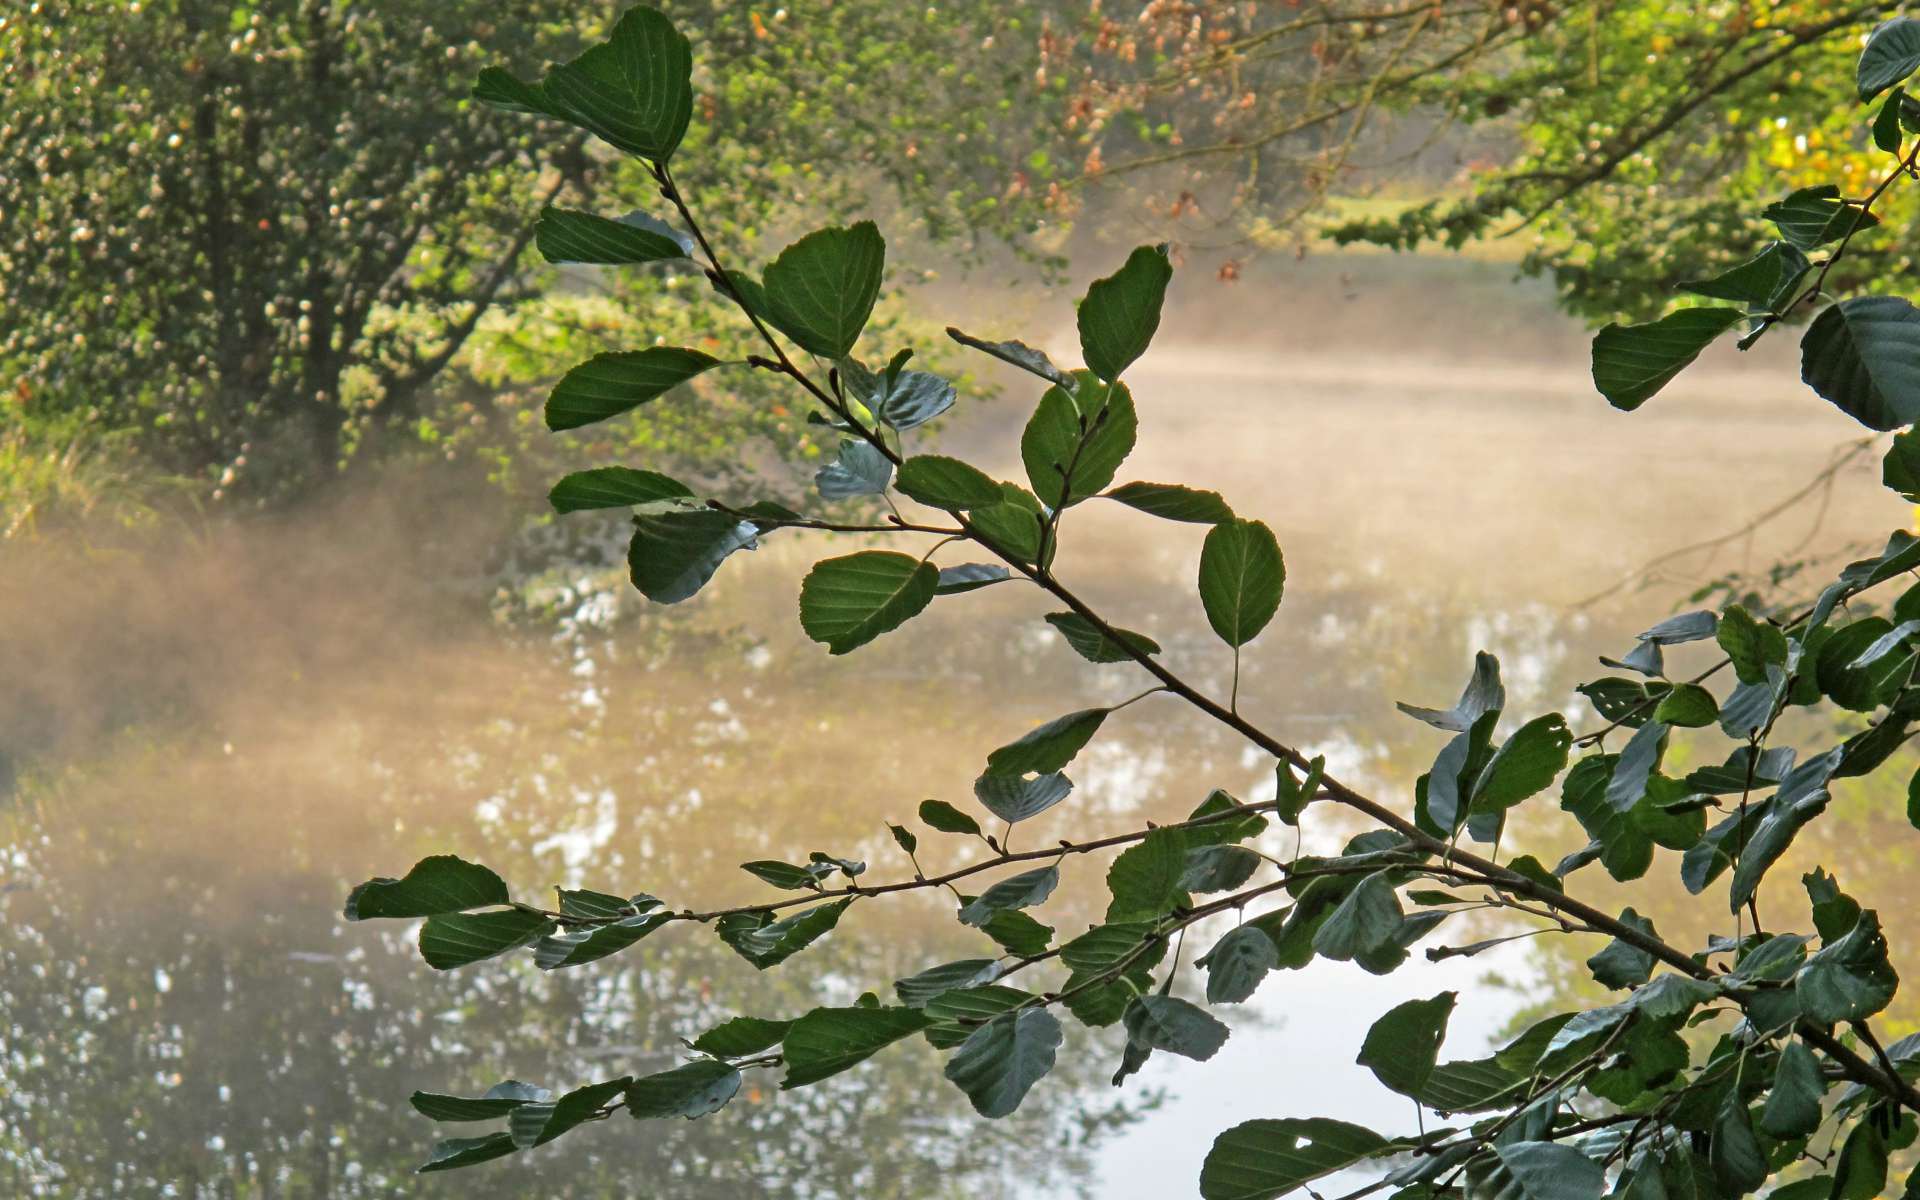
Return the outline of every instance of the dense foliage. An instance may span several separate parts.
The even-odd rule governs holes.
[[[1874,168],[1872,144],[1828,82],[1847,70],[1873,26],[1903,7],[1887,0],[1723,0],[1684,6],[1657,0],[1575,0],[1556,4],[1482,0],[1326,0],[1300,5],[1146,1],[1097,7],[1085,21],[1063,26],[1043,48],[1066,83],[1067,122],[1091,141],[1092,165],[1111,176],[1148,180],[1185,235],[1215,245],[1285,233],[1292,217],[1316,211],[1331,219],[1335,238],[1405,248],[1522,234],[1525,269],[1553,277],[1569,307],[1587,317],[1648,316],[1680,282],[1719,273],[1765,228],[1758,212],[1780,184],[1837,183],[1851,195],[1865,192]],[[1914,266],[1908,250],[1889,241],[1860,254],[1842,278],[1910,282]]]
[[[955,388],[898,353],[857,354],[884,276],[886,244],[870,221],[809,232],[756,273],[722,261],[673,169],[695,104],[689,44],[660,13],[639,7],[600,45],[533,82],[490,68],[475,91],[487,103],[592,134],[644,163],[668,209],[628,221],[557,210],[542,214],[537,241],[551,257],[617,266],[697,255],[709,282],[743,314],[745,343],[707,351],[659,345],[597,356],[563,378],[546,405],[554,429],[607,419],[710,372],[759,372],[797,388],[844,440],[816,481],[822,498],[886,497],[889,518],[854,524],[704,496],[658,471],[614,466],[569,475],[552,489],[557,510],[631,509],[633,583],[663,604],[693,597],[734,552],[786,529],[835,529],[908,542],[915,551],[866,549],[816,562],[799,589],[802,628],[835,655],[850,652],[975,589],[1024,583],[1049,599],[1046,621],[1089,663],[1136,665],[1150,680],[1133,698],[1064,714],[989,752],[971,798],[987,816],[935,799],[889,834],[913,873],[882,884],[843,852],[743,864],[776,898],[699,912],[649,894],[561,889],[553,906],[520,900],[493,869],[444,855],[352,889],[346,918],[420,921],[419,952],[440,971],[523,949],[546,972],[583,967],[693,923],[760,970],[778,966],[828,937],[849,907],[902,893],[948,888],[959,924],[984,938],[979,956],[928,966],[853,1004],[773,1016],[749,1011],[691,1036],[679,1066],[552,1091],[508,1079],[479,1097],[415,1093],[412,1106],[434,1121],[491,1126],[439,1144],[422,1170],[445,1171],[519,1153],[607,1117],[706,1117],[733,1101],[749,1072],[780,1071],[783,1089],[809,1087],[915,1036],[949,1054],[944,1074],[983,1117],[1007,1116],[1057,1064],[1066,1016],[1115,1036],[1116,1086],[1157,1053],[1210,1059],[1231,1035],[1218,1012],[1319,957],[1390,973],[1439,930],[1492,910],[1531,933],[1597,938],[1587,966],[1607,1001],[1544,1018],[1486,1058],[1442,1061],[1453,993],[1406,1002],[1382,1015],[1355,1051],[1384,1086],[1458,1122],[1396,1137],[1323,1116],[1255,1117],[1219,1134],[1199,1179],[1207,1200],[1278,1197],[1333,1173],[1371,1164],[1398,1196],[1514,1195],[1536,1200],[1745,1195],[1781,1179],[1781,1194],[1861,1200],[1883,1192],[1892,1155],[1915,1141],[1920,1037],[1886,1043],[1871,1025],[1898,989],[1881,915],[1854,902],[1825,868],[1804,876],[1809,928],[1768,928],[1760,900],[1788,887],[1768,873],[1842,780],[1881,769],[1920,716],[1920,586],[1876,613],[1876,595],[1920,566],[1920,539],[1901,531],[1803,605],[1758,613],[1736,604],[1662,619],[1583,690],[1606,724],[1577,733],[1562,714],[1509,714],[1498,660],[1483,653],[1452,707],[1400,707],[1446,739],[1410,798],[1370,797],[1174,667],[1175,655],[1094,610],[1052,567],[1071,509],[1100,500],[1204,531],[1195,591],[1209,627],[1234,663],[1278,615],[1287,575],[1273,531],[1202,487],[1120,479],[1139,429],[1125,373],[1152,342],[1172,268],[1164,247],[1142,247],[1085,292],[1077,319],[1084,369],[1063,369],[1024,343],[951,336],[1038,378],[1045,387],[1019,439],[1026,484],[1003,482],[956,458],[911,451],[912,430],[956,402]],[[1651,324],[1605,329],[1593,343],[1594,383],[1617,409],[1637,409],[1715,339],[1742,325],[1749,343],[1802,309],[1818,309],[1802,339],[1806,382],[1870,429],[1903,429],[1920,417],[1920,309],[1889,294],[1833,299],[1831,271],[1877,223],[1876,207],[1920,157],[1900,83],[1920,67],[1920,20],[1898,20],[1876,31],[1856,70],[1886,174],[1868,195],[1832,186],[1795,190],[1762,213],[1779,235],[1731,272],[1689,286],[1717,303],[1683,307]],[[1246,802],[1216,789],[1184,821],[1015,851],[1019,824],[1074,797],[1068,770],[1120,708],[1170,701],[1191,705],[1274,763],[1274,795]],[[1600,872],[1625,882],[1672,865],[1690,894],[1714,897],[1719,927],[1703,945],[1674,945],[1637,912],[1602,909],[1571,891]],[[1499,852],[1508,824],[1555,787],[1589,840],[1554,864]],[[1097,855],[1111,896],[1102,924],[1072,935],[1035,916],[1074,866]],[[1293,831],[1340,815],[1369,824],[1335,856],[1301,855]],[[944,874],[919,870],[919,847],[930,838],[977,840],[982,856]],[[1909,430],[1894,437],[1885,472],[1895,490],[1920,494],[1920,444]],[[1815,712],[1856,714],[1858,731],[1802,749],[1787,738]],[[1477,953],[1475,944],[1430,947],[1429,958]],[[1212,944],[1191,960],[1180,951],[1189,933]],[[1699,670],[1668,666],[1710,647]],[[1681,744],[1706,765],[1680,773]]]
[[[627,316],[670,298],[671,272],[628,273],[609,305],[562,286],[530,254],[535,214],[556,200],[619,207],[647,194],[644,177],[582,136],[542,145],[531,128],[498,122],[464,96],[464,81],[488,62],[527,68],[572,55],[605,28],[607,5],[571,3],[153,0],[137,6],[88,0],[0,14],[0,416],[64,427],[83,420],[104,433],[136,429],[161,466],[254,496],[304,489],[368,447],[461,437],[489,451],[514,442],[520,389],[545,382],[597,338],[640,336]],[[742,239],[882,201],[929,240],[1023,241],[1044,218],[1041,191],[1007,187],[1044,132],[1012,109],[1035,54],[1031,39],[978,11],[945,12],[863,2],[827,5],[805,23],[706,0],[678,5],[722,85],[705,90],[689,124],[703,153],[686,181],[706,199],[712,226]],[[664,419],[631,437],[632,446],[699,458],[711,445]],[[730,415],[733,435],[769,431],[742,409]],[[799,135],[776,143],[753,132],[777,124]]]

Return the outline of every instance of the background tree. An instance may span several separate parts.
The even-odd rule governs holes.
[[[1552,276],[1570,310],[1590,318],[1650,314],[1681,281],[1709,277],[1738,261],[1765,228],[1759,210],[1801,184],[1837,180],[1852,193],[1870,187],[1872,144],[1828,81],[1846,76],[1868,31],[1901,8],[1897,3],[1739,0],[1684,7],[1651,0],[1541,4],[1486,0],[1330,0],[1298,6],[1151,2],[1095,6],[1080,20],[1057,24],[1041,45],[1063,106],[1063,123],[1088,141],[1087,174],[1143,186],[1186,238],[1222,246],[1301,239],[1330,223],[1335,240],[1411,248],[1518,235],[1526,271]],[[1835,282],[1910,279],[1913,258],[1894,244],[1875,244],[1843,267]]]
[[[307,484],[380,443],[494,416],[493,394],[578,356],[564,336],[596,332],[563,287],[530,334],[496,326],[521,352],[492,354],[480,380],[465,379],[463,354],[492,311],[518,311],[552,283],[527,255],[540,205],[598,195],[609,205],[643,202],[651,190],[579,139],[535,165],[530,128],[487,119],[466,100],[464,82],[485,62],[527,69],[570,56],[604,26],[608,4],[492,3],[158,0],[137,7],[79,0],[0,17],[0,384],[17,419],[83,415],[103,430],[137,428],[165,466],[260,494]],[[1019,240],[1038,226],[1041,210],[1010,157],[1033,140],[1035,124],[1013,110],[1034,49],[1018,26],[976,7],[955,12],[862,2],[824,6],[805,23],[712,0],[676,6],[724,85],[705,92],[693,135],[709,152],[691,178],[731,236],[749,236],[882,197],[929,240]],[[666,281],[658,274],[627,280],[624,310]],[[806,134],[778,145],[754,132],[775,123]]]

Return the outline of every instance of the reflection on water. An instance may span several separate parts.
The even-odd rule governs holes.
[[[492,863],[525,894],[553,882],[653,893],[700,907],[758,894],[737,863],[819,850],[868,858],[878,879],[907,870],[881,828],[932,795],[963,804],[985,751],[1058,712],[1139,690],[1133,667],[1086,668],[1039,621],[1040,597],[1015,585],[940,601],[936,612],[844,661],[828,658],[796,629],[796,579],[821,544],[792,536],[732,563],[702,600],[663,614],[579,567],[544,578],[565,620],[501,624],[477,600],[497,581],[489,552],[513,514],[416,480],[286,523],[155,538],[144,545],[20,551],[0,587],[0,760],[20,776],[0,817],[1,1190],[30,1195],[377,1196],[435,1192],[407,1175],[435,1134],[405,1103],[414,1086],[459,1092],[511,1076],[558,1088],[670,1064],[682,1039],[730,1012],[788,1016],[981,948],[935,900],[856,905],[834,935],[784,967],[762,976],[698,930],[674,930],[598,967],[544,976],[522,961],[438,975],[420,965],[402,931],[347,926],[336,916],[348,883],[446,849]],[[1134,378],[1145,430],[1131,477],[1206,482],[1279,529],[1291,576],[1282,617],[1250,654],[1241,705],[1384,796],[1399,797],[1439,746],[1389,702],[1451,698],[1476,647],[1502,655],[1516,713],[1562,706],[1596,652],[1619,650],[1657,611],[1569,615],[1564,607],[1718,511],[1729,526],[1816,470],[1847,424],[1792,388],[1730,401],[1706,377],[1635,421],[1610,412],[1569,373],[1496,357],[1419,368],[1387,356],[1344,361],[1300,330],[1215,356],[1199,329],[1175,327]],[[1013,1120],[979,1123],[924,1047],[899,1047],[829,1085],[785,1097],[765,1088],[709,1121],[612,1125],[456,1178],[461,1196],[871,1196],[1188,1195],[1210,1135],[1244,1116],[1343,1115],[1392,1126],[1370,1079],[1349,1064],[1367,1022],[1400,998],[1476,984],[1480,959],[1375,980],[1336,966],[1272,979],[1213,1064],[1154,1063],[1124,1092],[1106,1086],[1116,1039],[1085,1036]],[[1214,785],[1259,797],[1272,765],[1158,700],[1119,713],[1073,769],[1077,798],[1018,833],[1024,844],[1187,812]],[[1200,535],[1092,504],[1070,516],[1060,571],[1126,626],[1151,631],[1182,671],[1224,693],[1229,668],[1187,591]],[[1845,798],[1806,843],[1836,852],[1850,888],[1891,906],[1904,863],[1863,857],[1888,798]],[[1871,532],[1901,520],[1865,475],[1843,479],[1831,522]],[[1098,868],[1088,867],[1038,914],[1069,933],[1098,918]],[[999,454],[1024,388],[951,430],[952,444]],[[1517,1003],[1490,991],[1464,1010],[1449,1051],[1471,1054]],[[1512,955],[1501,969],[1564,979],[1561,958]],[[1692,909],[1681,899],[1659,926],[1685,941]]]

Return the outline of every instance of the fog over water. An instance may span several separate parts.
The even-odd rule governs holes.
[[[825,1086],[781,1096],[770,1081],[702,1123],[612,1121],[531,1153],[438,1179],[411,1177],[437,1132],[406,1106],[413,1088],[460,1092],[513,1076],[555,1088],[667,1067],[686,1038],[728,1015],[790,1016],[986,947],[934,896],[856,904],[833,935],[778,969],[758,974],[700,928],[668,928],[615,960],[546,976],[522,958],[439,975],[421,964],[403,926],[346,925],[339,906],[350,884],[441,851],[489,862],[529,899],[558,882],[709,906],[765,897],[737,863],[823,851],[868,858],[873,880],[909,873],[884,831],[931,795],[965,807],[985,753],[1048,717],[1141,690],[1136,667],[1085,665],[1043,623],[1044,597],[1016,584],[940,600],[924,617],[843,659],[801,635],[794,600],[807,564],[856,540],[783,534],[728,562],[706,593],[672,610],[653,609],[602,566],[502,556],[524,516],[495,493],[438,475],[398,472],[290,516],[0,548],[0,1193],[54,1196],[1190,1196],[1211,1136],[1246,1117],[1335,1115],[1398,1130],[1414,1117],[1351,1062],[1370,1021],[1402,998],[1462,990],[1447,1056],[1476,1054],[1521,1007],[1545,1001],[1593,946],[1520,943],[1498,956],[1412,964],[1382,980],[1337,963],[1271,976],[1214,1062],[1156,1059],[1121,1091],[1109,1087],[1119,1032],[1072,1030],[1058,1070],[1009,1121],[979,1122],[925,1045],[904,1043]],[[1240,708],[1402,810],[1442,739],[1393,711],[1393,700],[1451,703],[1479,648],[1502,657],[1515,718],[1555,709],[1593,724],[1571,687],[1677,603],[1668,583],[1577,606],[1664,552],[1739,526],[1810,481],[1858,429],[1799,385],[1790,356],[1717,354],[1637,415],[1611,411],[1585,379],[1584,335],[1498,269],[1382,257],[1268,265],[1235,286],[1183,279],[1154,350],[1128,373],[1143,428],[1122,477],[1203,484],[1274,527],[1288,560],[1287,600],[1245,659]],[[1159,697],[1119,712],[1072,768],[1076,796],[1016,834],[1025,846],[1183,816],[1213,788],[1270,796],[1272,763]],[[1191,591],[1202,531],[1091,502],[1068,516],[1058,573],[1118,623],[1154,635],[1177,670],[1223,696],[1232,672]],[[1670,581],[1871,541],[1911,522],[1867,454],[1753,536],[1666,565]],[[1844,792],[1810,853],[1849,839],[1839,870],[1863,902],[1896,903],[1908,865],[1898,850],[1861,850],[1888,805]],[[938,443],[1018,478],[1017,438],[1034,389],[1006,376],[998,399],[964,405]],[[970,331],[1073,342],[1064,300],[959,294]],[[1103,865],[1084,861],[1037,915],[1068,935],[1099,919]],[[1327,816],[1308,823],[1307,847],[1334,848],[1352,830]],[[1707,922],[1673,884],[1668,937]],[[1521,831],[1555,856],[1575,842],[1546,819]],[[960,861],[965,849],[926,833],[926,865]],[[553,608],[558,618],[510,617],[506,596]]]

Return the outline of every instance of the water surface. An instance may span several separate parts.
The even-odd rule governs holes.
[[[1351,1063],[1368,1023],[1401,998],[1462,990],[1449,1055],[1476,1054],[1519,1009],[1574,990],[1584,945],[1409,967],[1383,980],[1335,963],[1271,977],[1212,1063],[1156,1059],[1123,1090],[1109,1088],[1118,1031],[1074,1032],[1061,1067],[1010,1121],[978,1122],[925,1046],[901,1045],[827,1085],[783,1097],[768,1079],[712,1120],[591,1127],[545,1149],[448,1177],[411,1177],[436,1131],[405,1104],[413,1088],[462,1092],[511,1076],[558,1088],[672,1065],[681,1039],[730,1014],[791,1015],[987,947],[935,896],[856,905],[832,936],[774,972],[757,973],[699,929],[672,928],[616,960],[550,976],[514,961],[437,975],[419,962],[402,927],[347,926],[337,915],[348,885],[443,850],[490,862],[529,898],[553,883],[655,893],[697,907],[765,897],[737,863],[819,850],[868,858],[874,880],[908,872],[882,829],[933,796],[964,806],[985,753],[1045,718],[1140,690],[1134,667],[1083,665],[1041,621],[1047,598],[1013,584],[955,598],[850,658],[832,659],[798,632],[794,594],[808,562],[853,540],[784,536],[732,561],[699,600],[663,613],[584,563],[529,580],[499,570],[500,504],[431,480],[405,480],[280,521],[20,551],[0,587],[0,751],[17,777],[0,817],[0,1191],[43,1196],[1190,1196],[1210,1137],[1246,1117],[1334,1115],[1401,1130],[1415,1115]],[[1674,604],[1672,588],[1631,589],[1600,607],[1574,607],[1665,550],[1741,523],[1810,479],[1857,428],[1796,385],[1790,365],[1720,359],[1634,417],[1610,411],[1584,381],[1578,331],[1538,317],[1540,297],[1449,276],[1410,283],[1369,262],[1188,296],[1132,377],[1143,437],[1125,477],[1205,483],[1278,532],[1290,570],[1281,616],[1247,653],[1241,708],[1402,810],[1441,739],[1393,712],[1392,700],[1450,703],[1479,648],[1502,656],[1514,715],[1559,708],[1588,723],[1570,687]],[[1160,698],[1120,712],[1072,769],[1076,797],[1016,835],[1023,846],[1183,816],[1213,788],[1271,795],[1271,762]],[[1069,515],[1059,573],[1123,626],[1150,632],[1187,677],[1223,695],[1232,671],[1190,592],[1202,531],[1091,503]],[[1866,458],[1837,476],[1830,496],[1665,574],[1699,577],[1906,524]],[[1869,902],[1897,903],[1906,865],[1894,801],[1848,794],[1809,845],[1842,855],[1842,880]],[[1032,390],[1010,378],[1003,397],[962,414],[943,442],[1018,474],[1013,445]],[[1068,936],[1100,917],[1100,866],[1036,912]],[[1633,901],[1681,938],[1713,921],[1673,885]],[[485,596],[499,586],[550,602],[563,619],[502,621]],[[1331,816],[1308,822],[1308,847],[1333,848],[1353,829]],[[1574,843],[1550,818],[1522,831],[1548,855]],[[927,866],[959,861],[964,848],[928,833]]]

